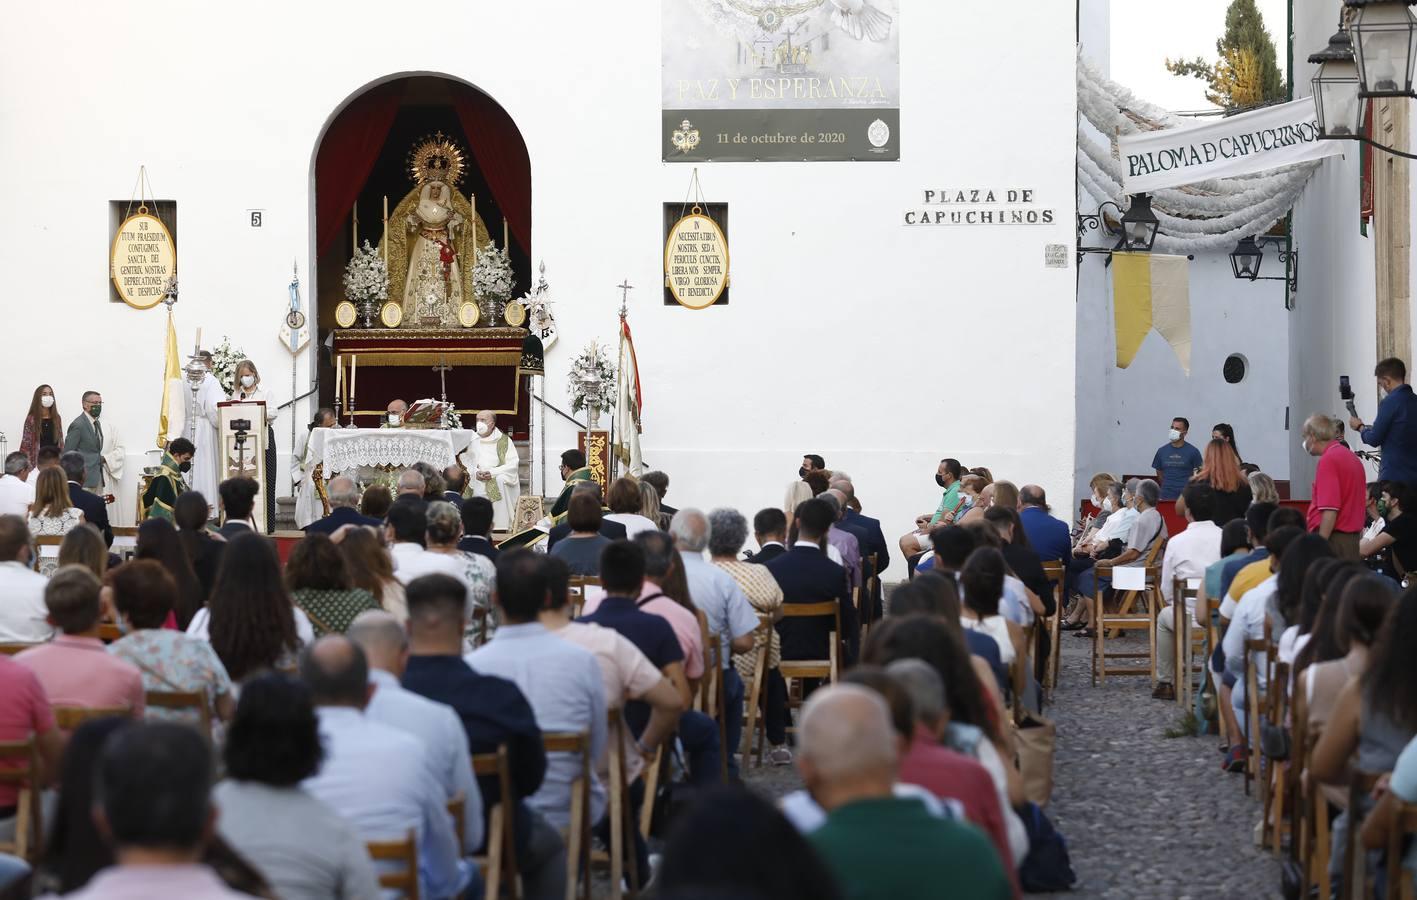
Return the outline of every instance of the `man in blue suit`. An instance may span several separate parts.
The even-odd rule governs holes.
[[[330,515],[309,524],[303,530],[308,534],[321,533],[329,535],[344,525],[365,525],[377,528],[383,527],[380,520],[361,515],[357,509],[360,498],[359,490],[352,478],[345,476],[338,476],[328,481],[326,489],[332,511]]]
[[[1070,561],[1072,548],[1070,530],[1068,524],[1050,515],[1043,487],[1027,483],[1019,492],[1019,516],[1030,545],[1041,561],[1056,561],[1066,563]]]
[[[61,454],[60,465],[67,479],[71,503],[83,512],[85,521],[98,529],[102,534],[107,546],[111,548],[114,538],[105,504],[102,498],[84,488],[86,462],[83,454],[74,450]]]
[[[838,601],[844,641],[848,649],[844,665],[854,659],[858,625],[857,611],[851,604],[845,569],[830,560],[821,547],[835,517],[830,505],[823,501],[814,499],[803,502],[796,509],[797,542],[787,551],[765,565],[782,589],[785,603],[815,603]],[[785,618],[777,624],[783,659],[827,659],[829,651],[829,635],[836,625],[830,618]]]

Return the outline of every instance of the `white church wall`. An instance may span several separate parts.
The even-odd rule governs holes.
[[[1300,425],[1310,413],[1348,416],[1338,395],[1338,377],[1345,374],[1351,377],[1360,413],[1371,419],[1376,409],[1376,387],[1371,374],[1376,361],[1376,298],[1373,239],[1360,234],[1360,155],[1357,143],[1344,156],[1325,159],[1299,199],[1294,212],[1295,245],[1300,253],[1300,281],[1295,310],[1290,319],[1290,386],[1291,428],[1287,436],[1293,496],[1307,499],[1317,462],[1300,448]],[[1315,67],[1305,61],[1308,54],[1324,46],[1336,27],[1332,5],[1313,0],[1296,0],[1294,6],[1295,96],[1309,96]],[[1369,465],[1370,478],[1377,474]]]
[[[869,508],[893,535],[937,500],[933,463],[946,454],[1067,495],[1073,474],[1074,270],[1044,268],[1044,244],[1072,244],[1074,112],[1072,4],[1030,0],[1001,42],[938,41],[959,26],[950,4],[908,4],[901,16],[902,160],[897,163],[700,164],[706,198],[730,204],[731,304],[699,312],[661,305],[662,202],[683,198],[691,169],[658,160],[660,43],[658,15],[608,15],[602,6],[551,2],[449,6],[434,20],[363,0],[338,5],[249,3],[241,16],[217,15],[213,7],[164,0],[136,19],[116,6],[93,6],[78,29],[53,4],[21,4],[6,23],[15,36],[67,33],[61,48],[22,39],[0,61],[0,117],[10,138],[0,148],[13,214],[0,227],[12,277],[7,329],[0,339],[0,426],[15,449],[29,395],[40,380],[54,384],[66,420],[79,413],[79,392],[92,386],[105,392],[105,423],[121,430],[129,453],[121,520],[131,521],[136,474],[155,438],[164,319],[161,309],[141,312],[107,301],[108,201],[127,199],[140,163],[159,197],[178,201],[179,335],[185,353],[200,325],[206,343],[225,334],[256,359],[278,399],[289,396],[289,358],[276,340],[294,258],[307,299],[313,296],[312,160],[323,129],[343,104],[368,84],[402,73],[440,73],[475,84],[507,108],[527,143],[533,169],[533,257],[546,263],[562,339],[547,358],[547,396],[564,407],[568,360],[592,338],[614,341],[620,280],[636,284],[630,302],[645,393],[644,457],[672,475],[674,506],[732,503],[747,512],[778,502],[804,451],[852,473]],[[929,188],[1031,189],[1054,222],[1040,226],[906,228],[901,218]],[[548,415],[550,488],[556,488],[555,456],[574,439]],[[277,428],[281,472],[286,472],[291,425],[308,421],[310,400]],[[263,210],[263,227],[249,227],[250,209]]]

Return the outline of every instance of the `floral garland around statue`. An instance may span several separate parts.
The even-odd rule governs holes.
[[[235,370],[239,362],[248,358],[243,350],[232,345],[229,337],[224,335],[221,343],[211,351],[213,359],[213,372],[223,389],[229,396],[232,392],[235,384]]]
[[[615,383],[615,372],[604,347],[593,341],[571,364],[568,381],[568,388],[572,413],[586,410],[588,397],[593,395],[597,397],[597,405],[601,410],[611,401]],[[588,383],[600,385],[598,393],[588,390]]]
[[[506,303],[511,297],[515,286],[515,280],[507,250],[489,242],[478,249],[472,282],[474,293],[482,308],[482,312],[490,324],[495,324],[502,314]]]

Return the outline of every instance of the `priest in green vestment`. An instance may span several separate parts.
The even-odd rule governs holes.
[[[561,492],[551,510],[547,521],[552,525],[557,524],[566,514],[571,494],[577,484],[593,480],[585,455],[581,450],[571,448],[561,455],[560,473],[565,483]],[[499,549],[504,550],[530,546],[547,537],[548,531],[540,527],[532,527],[512,535],[497,545]]]
[[[187,489],[182,474],[190,469],[195,447],[191,441],[179,437],[169,443],[163,455],[158,471],[152,478],[142,497],[141,508],[141,520],[152,518],[172,519],[177,497]]]

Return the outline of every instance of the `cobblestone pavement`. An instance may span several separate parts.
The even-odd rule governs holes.
[[[1164,732],[1178,724],[1181,713],[1174,703],[1150,699],[1150,679],[1137,676],[1109,678],[1103,687],[1090,687],[1090,643],[1065,633],[1059,687],[1046,714],[1056,725],[1055,787],[1048,813],[1066,840],[1079,883],[1071,898],[1263,898],[1279,897],[1279,866],[1274,857],[1254,847],[1253,833],[1260,814],[1257,788],[1246,798],[1240,775],[1221,772],[1217,736],[1166,738]],[[1126,639],[1145,650],[1144,635]]]

